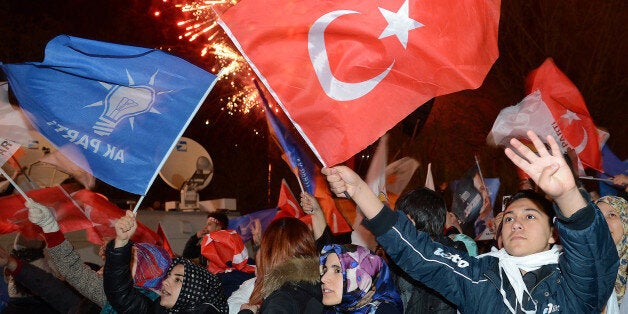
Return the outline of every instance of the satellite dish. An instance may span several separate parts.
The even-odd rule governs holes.
[[[161,169],[159,173],[160,177],[170,186],[176,190],[180,190],[185,182],[191,179],[195,179],[200,172],[209,173],[203,181],[197,180],[198,184],[195,186],[196,192],[206,187],[213,177],[213,163],[208,153],[198,142],[186,137],[181,137]]]

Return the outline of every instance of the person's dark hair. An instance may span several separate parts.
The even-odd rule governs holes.
[[[229,219],[227,215],[223,212],[210,212],[209,214],[208,212],[207,218],[213,217],[214,218],[219,221],[221,225],[223,230],[228,228],[228,223]]]
[[[445,201],[440,194],[425,187],[421,187],[413,190],[405,194],[398,199],[395,208],[402,211],[409,216],[415,223],[416,229],[426,232],[433,238],[442,235],[443,233],[447,210]]]
[[[515,201],[521,199],[529,199],[538,206],[547,215],[550,226],[553,226],[553,221],[555,216],[555,212],[553,208],[552,202],[546,199],[544,195],[536,192],[532,190],[520,190],[511,196],[507,203],[504,207],[506,209]]]

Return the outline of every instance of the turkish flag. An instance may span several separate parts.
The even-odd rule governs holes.
[[[295,197],[291,191],[287,183],[284,178],[281,184],[278,201],[277,207],[279,208],[279,211],[273,220],[284,217],[293,217],[301,219],[305,214],[299,204]]]
[[[393,0],[381,1],[367,0],[325,1],[243,0],[222,14],[219,23],[236,45],[320,160],[326,165],[334,165],[346,160],[376,140],[414,110],[435,96],[479,87],[498,56],[497,36],[500,10],[500,0]]]
[[[61,186],[55,186],[53,187],[45,188],[26,192],[28,197],[41,204],[54,209],[53,213],[59,225],[60,229],[63,233],[85,229],[92,226],[91,222],[87,219],[83,212]],[[5,196],[0,198],[0,223],[0,231],[9,233],[18,230],[27,237],[33,237],[42,232],[41,228],[31,223],[28,219],[28,208],[24,207],[25,200],[20,194]]]
[[[220,230],[209,233],[203,237],[201,245],[201,253],[208,261],[207,269],[214,274],[225,272],[235,269],[247,273],[255,273],[255,266],[248,265],[248,252],[239,234],[233,230]]]
[[[73,197],[76,201],[82,203],[86,217],[93,223],[93,227],[88,230],[87,235],[87,240],[95,244],[103,244],[103,238],[116,238],[115,225],[116,221],[125,214],[125,211],[109,201],[103,196],[86,189],[74,193]],[[159,236],[153,231],[137,220],[138,226],[134,234],[131,238],[132,242],[158,244],[160,240]]]
[[[597,129],[589,113],[584,100],[578,89],[570,80],[555,64],[552,59],[548,57],[543,64],[528,75],[526,82],[526,90],[528,94],[537,91],[541,91],[541,98],[550,111],[556,124],[559,141],[564,147],[573,148],[584,165],[602,172],[602,160]]]

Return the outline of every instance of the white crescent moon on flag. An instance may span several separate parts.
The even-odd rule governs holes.
[[[300,211],[298,205],[297,205],[291,200],[287,200],[288,205],[292,207],[295,211],[295,218],[300,218]]]
[[[577,154],[579,154],[584,150],[587,145],[588,140],[588,136],[586,130],[587,129],[582,128],[584,132],[584,137],[581,143],[576,147],[574,149]]]
[[[337,18],[344,15],[359,13],[359,12],[348,10],[337,10],[326,14],[317,19],[310,28],[308,35],[308,47],[309,55],[317,77],[325,93],[331,98],[338,101],[347,101],[357,99],[367,94],[383,80],[392,68],[395,62],[393,61],[391,65],[381,73],[375,77],[365,81],[356,83],[350,83],[341,81],[335,78],[331,70],[324,37],[327,26]]]

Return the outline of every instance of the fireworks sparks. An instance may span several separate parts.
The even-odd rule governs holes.
[[[173,6],[182,13],[184,18],[176,23],[183,30],[178,39],[186,39],[192,45],[198,45],[201,57],[213,58],[214,64],[211,70],[214,73],[222,72],[219,78],[223,85],[228,85],[229,94],[219,98],[223,109],[230,115],[239,114],[248,114],[255,110],[259,105],[257,91],[253,84],[254,74],[246,61],[237,50],[232,47],[231,42],[217,23],[218,16],[215,10],[224,11],[238,1],[233,0],[229,1],[187,1]]]

